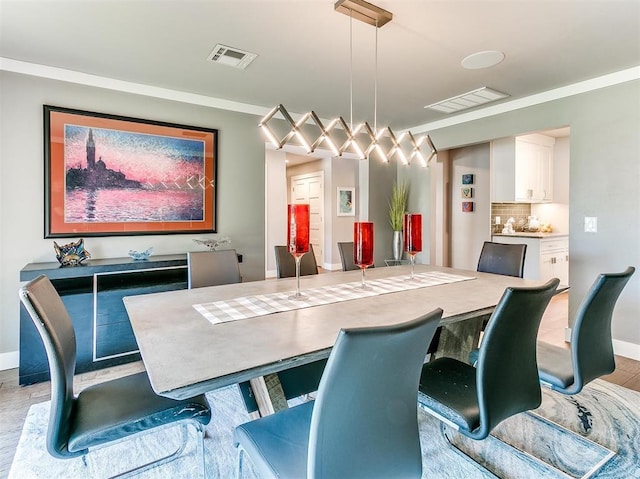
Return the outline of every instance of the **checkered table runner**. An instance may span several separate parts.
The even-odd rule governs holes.
[[[237,298],[202,304],[192,305],[195,309],[213,324],[243,319],[326,304],[363,298],[443,284],[475,279],[471,277],[457,275],[441,272],[428,272],[424,273],[416,273],[413,281],[408,280],[408,275],[396,276],[382,279],[366,281],[367,289],[361,289],[361,281],[315,288],[300,291],[305,298],[295,300],[289,299],[295,292],[291,291]]]

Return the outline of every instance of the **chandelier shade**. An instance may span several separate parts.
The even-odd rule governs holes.
[[[346,121],[341,117],[331,120],[326,126],[314,111],[303,114],[296,122],[283,105],[279,104],[270,111],[258,124],[266,137],[276,149],[282,149],[286,144],[302,147],[309,153],[313,153],[317,149],[323,146],[331,151],[336,156],[341,156],[345,153],[350,153],[361,159],[368,159],[373,150],[386,163],[396,157],[403,165],[409,165],[416,157],[422,166],[426,166],[436,156],[437,151],[429,135],[424,135],[417,138],[408,130],[397,137],[390,127],[380,128],[377,132],[366,122],[358,125],[352,129]],[[284,120],[286,130],[281,134],[276,133],[276,126],[270,125],[279,113]]]

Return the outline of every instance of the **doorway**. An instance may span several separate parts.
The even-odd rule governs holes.
[[[315,172],[293,176],[291,178],[291,186],[290,197],[292,203],[308,203],[310,208],[310,244],[312,245],[317,264],[322,266],[324,255],[324,171],[317,171]]]

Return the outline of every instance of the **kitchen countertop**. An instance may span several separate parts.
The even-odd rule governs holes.
[[[568,234],[564,233],[556,233],[550,232],[552,233],[532,232],[515,232],[517,233],[509,234],[499,233],[495,233],[491,236],[500,236],[515,237],[538,238],[542,239],[547,238],[555,238],[568,237]]]

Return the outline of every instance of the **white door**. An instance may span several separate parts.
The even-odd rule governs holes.
[[[310,242],[313,246],[317,264],[323,266],[324,249],[324,173],[323,171],[291,177],[291,194],[292,202],[297,203],[308,203],[310,206]]]

